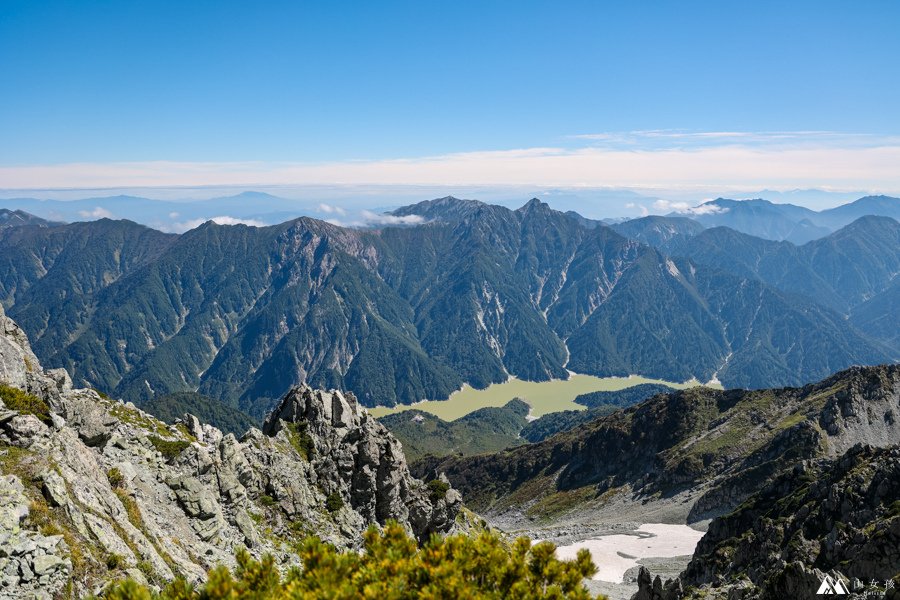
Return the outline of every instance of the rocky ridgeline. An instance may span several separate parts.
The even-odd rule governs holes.
[[[411,477],[399,442],[360,406],[352,395],[300,387],[292,390],[268,418],[262,431],[253,428],[239,440],[188,415],[171,427],[132,406],[102,397],[94,390],[74,389],[64,370],[42,370],[22,331],[0,311],[0,383],[38,398],[44,404],[0,408],[0,599],[64,595],[79,597],[101,590],[108,580],[129,576],[156,586],[179,575],[200,582],[208,569],[218,564],[233,565],[235,551],[244,546],[254,554],[270,553],[283,565],[296,564],[295,544],[311,533],[340,547],[357,547],[367,526],[394,518],[418,538],[453,529],[461,504],[460,495],[442,480],[427,484]]]
[[[882,597],[893,600],[900,596],[900,447],[879,448],[857,445],[838,458],[804,461],[776,479],[729,515],[713,520],[706,535],[701,539],[687,568],[678,579],[663,583],[642,568],[638,581],[640,589],[633,600],[678,600],[694,598],[719,597],[735,600],[813,600],[825,576],[841,579],[856,598]],[[893,581],[894,589],[885,591],[888,579]]]
[[[719,516],[737,506],[782,470],[791,468],[801,460],[819,456],[838,457],[857,444],[886,447],[900,443],[900,365],[880,365],[867,367],[856,366],[835,374],[820,382],[799,388],[788,388],[772,391],[771,401],[767,391],[761,392],[772,406],[777,406],[780,413],[757,412],[751,415],[757,429],[742,442],[719,448],[722,458],[709,464],[715,469],[723,468],[717,477],[709,478],[710,486],[692,507],[689,520],[699,520]],[[754,451],[746,455],[745,448],[755,447]],[[722,394],[739,394],[744,392],[730,391]],[[789,416],[779,421],[778,414]]]
[[[490,455],[454,456],[418,461],[415,469],[423,476],[443,471],[466,497],[467,503],[483,514],[501,517],[521,511],[523,504],[540,517],[542,505],[552,510],[559,500],[568,502],[566,509],[591,515],[609,506],[607,493],[628,496],[646,506],[681,494],[677,506],[665,508],[669,514],[690,523],[711,519],[730,512],[776,476],[804,459],[839,456],[858,443],[884,448],[900,442],[900,364],[850,368],[816,383],[799,388],[748,390],[717,390],[699,387],[658,396],[542,441]]]
[[[638,577],[639,591],[633,600],[683,600],[712,597],[733,600],[813,600],[825,575],[844,580],[853,597],[900,599],[900,442],[900,365],[854,367],[805,388],[778,390],[781,402],[805,407],[806,418],[779,432],[767,445],[743,459],[743,470],[723,476],[697,501],[691,513],[702,513],[719,503],[737,505],[711,521],[707,534],[700,541],[689,565],[679,578],[664,583],[644,568]],[[884,593],[887,580],[892,580],[895,588]],[[872,588],[873,579],[880,587]]]

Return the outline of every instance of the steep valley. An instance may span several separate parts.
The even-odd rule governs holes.
[[[885,447],[900,439],[900,425],[895,417],[900,413],[900,366],[856,367],[806,387],[756,391],[695,388],[659,396],[536,443],[496,454],[447,459],[421,468],[444,472],[465,495],[468,503],[482,512],[499,518],[520,511],[547,519],[551,512],[540,508],[548,504],[558,507],[558,516],[585,511],[599,515],[620,496],[642,501],[650,511],[656,501],[674,497],[691,498],[677,507],[678,518],[689,523],[707,520],[731,509],[755,492],[763,481],[801,458],[840,455],[858,442]]]

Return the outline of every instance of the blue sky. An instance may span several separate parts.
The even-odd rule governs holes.
[[[522,184],[532,173],[536,183],[571,185],[702,185],[703,173],[716,185],[900,189],[896,165],[900,120],[900,3],[889,1],[833,2],[227,2],[2,1],[0,9],[0,188],[69,186],[317,183]],[[765,165],[799,160],[795,175]],[[759,174],[754,181],[728,166],[736,161]],[[641,173],[661,161],[669,167],[642,180]],[[639,161],[608,153],[650,152]],[[493,163],[494,177],[471,165]],[[834,173],[846,161],[847,173]]]

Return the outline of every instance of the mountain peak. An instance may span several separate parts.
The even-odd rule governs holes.
[[[892,216],[896,218],[900,213],[900,198],[883,195],[873,195],[860,198],[848,204],[846,204],[822,211],[823,215],[838,215],[845,214],[857,216],[864,214],[878,214],[884,216]]]
[[[415,204],[404,206],[387,213],[394,216],[402,216],[417,215],[429,220],[448,222],[457,222],[463,220],[486,205],[480,201],[469,199],[462,199],[452,196],[445,197],[419,202]]]
[[[551,211],[550,206],[546,203],[535,197],[533,197],[524,205],[517,210],[517,212],[527,213],[535,211],[540,211],[546,213]]]
[[[854,237],[861,240],[865,238],[869,244],[876,239],[888,235],[887,240],[896,239],[900,233],[900,222],[891,217],[871,215],[863,215],[853,221],[847,225],[825,237],[821,240],[832,240],[843,239]]]
[[[896,204],[900,205],[900,198],[890,196],[881,194],[883,195],[871,195],[863,197],[853,202],[849,203],[850,205],[867,203],[868,202],[882,202],[890,204]]]

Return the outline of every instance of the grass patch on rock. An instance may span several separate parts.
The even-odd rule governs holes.
[[[165,423],[146,414],[121,402],[108,401],[109,410],[112,415],[124,423],[138,427],[154,433],[158,436],[168,437],[172,435]]]
[[[190,442],[179,440],[167,440],[159,437],[150,435],[148,438],[153,447],[162,454],[166,461],[171,461],[183,452],[190,444]]]
[[[341,496],[338,492],[331,492],[326,499],[326,508],[329,512],[334,513],[340,510],[344,505],[343,500]]]
[[[8,446],[4,444],[0,444],[0,474],[7,475],[14,475],[20,479],[24,484],[30,482],[33,477],[33,471],[27,464],[27,459],[33,454],[28,450],[14,446]]]
[[[438,479],[435,479],[428,482],[426,485],[429,490],[429,498],[434,502],[443,500],[450,488],[449,484]]]
[[[286,423],[284,425],[289,442],[294,449],[304,460],[308,461],[314,457],[315,448],[313,440],[307,430],[307,424],[302,422],[300,423]]]
[[[29,414],[33,415],[45,423],[51,423],[50,410],[45,401],[38,397],[13,387],[4,384],[0,384],[0,397],[7,408],[17,411],[22,414]]]
[[[568,512],[595,498],[598,493],[592,484],[575,489],[556,491],[543,497],[525,511],[527,515],[546,520]]]
[[[110,485],[114,490],[119,488],[123,488],[125,482],[124,477],[120,470],[114,467],[110,469],[107,473],[107,477]]]

